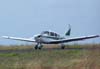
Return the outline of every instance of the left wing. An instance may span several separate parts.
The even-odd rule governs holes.
[[[35,42],[35,40],[34,39],[26,38],[15,37],[3,36],[2,37],[2,38],[15,40],[24,41],[31,42]]]
[[[91,35],[93,36],[88,36],[78,37],[66,39],[56,40],[48,42],[48,44],[54,44],[65,43],[74,41],[78,41],[88,39],[99,37],[100,37],[99,35]]]

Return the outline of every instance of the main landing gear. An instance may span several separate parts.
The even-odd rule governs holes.
[[[41,43],[37,43],[39,44],[36,44],[34,48],[36,49],[34,50],[40,49],[41,50],[43,46]],[[61,49],[65,49],[65,44],[61,44]]]
[[[65,45],[63,44],[61,44],[61,49],[65,49]]]

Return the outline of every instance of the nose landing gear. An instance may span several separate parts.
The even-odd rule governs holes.
[[[39,43],[34,47],[37,51],[37,49],[42,49],[43,45]]]

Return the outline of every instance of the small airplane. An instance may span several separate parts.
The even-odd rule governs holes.
[[[25,41],[30,42],[35,42],[36,44],[34,48],[37,49],[41,49],[43,46],[43,44],[61,44],[61,49],[64,49],[65,48],[65,44],[63,43],[67,43],[70,42],[83,40],[93,38],[100,37],[99,35],[97,35],[85,36],[70,38],[68,38],[61,36],[58,34],[54,32],[48,31],[43,31],[42,33],[34,36],[35,37],[27,38],[22,38],[16,37],[2,36],[2,38],[3,38],[15,40]],[[71,27],[69,24],[69,29],[68,30],[65,34],[65,36],[70,36],[71,31]]]

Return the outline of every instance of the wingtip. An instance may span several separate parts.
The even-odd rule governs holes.
[[[100,37],[100,35],[96,35],[96,37]]]
[[[7,36],[0,36],[3,38],[10,38]]]

